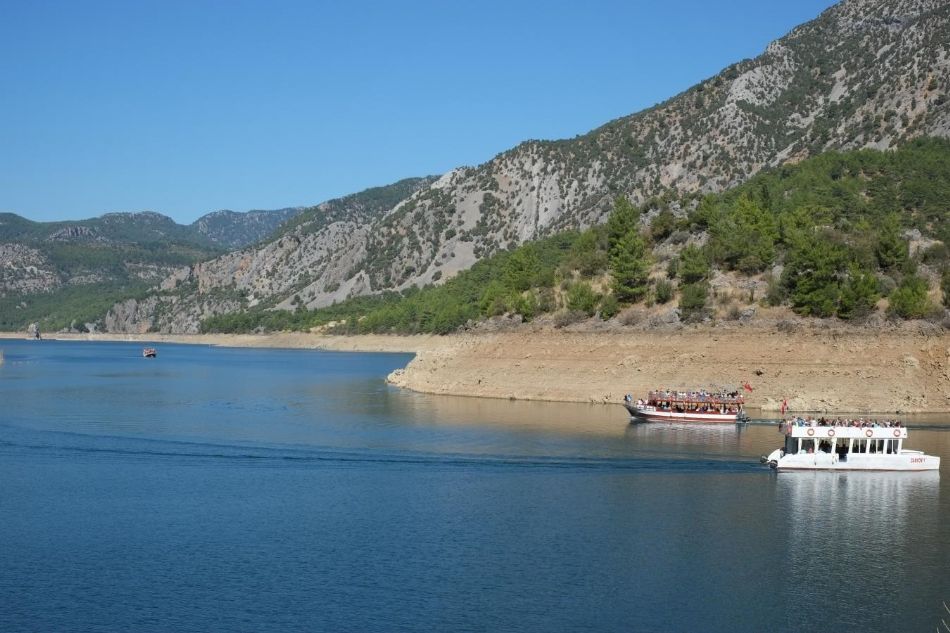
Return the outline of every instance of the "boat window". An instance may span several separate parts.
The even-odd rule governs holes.
[[[845,439],[840,439],[835,441],[834,451],[840,461],[844,461],[847,457],[849,441]]]

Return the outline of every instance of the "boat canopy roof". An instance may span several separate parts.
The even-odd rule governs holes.
[[[907,428],[900,426],[867,426],[863,427],[851,426],[800,426],[793,424],[785,423],[782,430],[785,434],[795,438],[816,439],[854,438],[861,439],[907,439]]]
[[[703,390],[686,391],[662,390],[649,391],[647,398],[647,402],[666,402],[686,404],[696,404],[700,403],[740,405],[744,404],[744,397],[737,391],[727,392]]]

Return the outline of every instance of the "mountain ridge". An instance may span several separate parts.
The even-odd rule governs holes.
[[[261,243],[174,271],[147,300],[126,302],[109,322],[117,330],[196,331],[202,318],[250,307],[322,307],[349,297],[443,282],[486,256],[566,229],[583,228],[604,222],[617,195],[642,205],[657,197],[700,196],[740,184],[764,168],[797,161],[829,149],[892,148],[920,136],[950,137],[950,55],[950,4],[936,0],[845,0],[769,44],[760,56],[737,63],[648,109],[610,121],[572,139],[523,142],[478,166],[457,168],[440,176],[402,181],[312,207],[309,221],[290,221]]]
[[[933,0],[846,0],[769,44],[760,56],[732,64],[717,74],[655,106],[609,122],[571,140],[525,141],[477,167],[458,167],[413,192],[359,231],[361,239],[349,239],[345,249],[331,222],[305,243],[291,224],[257,251],[245,250],[241,258],[249,269],[257,256],[268,263],[266,280],[253,283],[233,272],[230,255],[195,266],[188,275],[201,294],[234,289],[247,293],[246,306],[260,305],[321,307],[346,297],[441,282],[492,253],[566,229],[587,227],[604,221],[617,194],[641,204],[656,196],[717,192],[744,181],[763,168],[799,160],[828,149],[891,148],[918,136],[950,137],[950,107],[946,101],[949,81],[950,4]],[[293,264],[297,248],[338,253],[348,265],[301,270]],[[192,327],[196,319],[166,315],[149,326],[165,331]]]

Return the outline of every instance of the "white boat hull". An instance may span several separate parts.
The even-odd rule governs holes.
[[[939,470],[941,457],[924,454],[916,451],[907,451],[897,454],[875,454],[853,453],[842,460],[834,453],[825,453],[787,454],[782,456],[778,449],[767,458],[771,466],[780,471],[811,470],[893,471],[920,471]]]

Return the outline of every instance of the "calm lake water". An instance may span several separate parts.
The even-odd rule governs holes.
[[[142,359],[140,344],[0,341],[7,362],[0,367],[0,631],[790,631],[935,631],[950,601],[950,474],[771,473],[757,459],[782,443],[773,424],[700,428],[630,425],[621,406],[542,404],[418,395],[385,386],[386,373],[409,362],[410,355],[257,350],[161,345],[157,360]],[[909,446],[940,455],[950,468],[950,419],[914,420]]]

